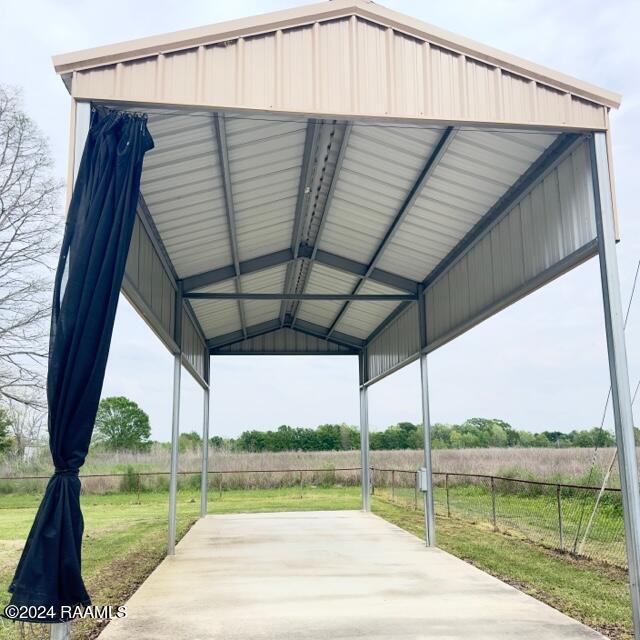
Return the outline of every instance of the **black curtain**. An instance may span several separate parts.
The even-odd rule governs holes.
[[[49,482],[9,589],[12,604],[51,607],[55,617],[34,618],[32,614],[20,615],[20,620],[44,622],[62,621],[68,617],[60,607],[90,604],[81,573],[81,543],[84,524],[79,502],[80,490],[79,470],[87,455],[102,388],[118,299],[134,224],[144,155],[154,145],[146,125],[146,116],[92,106],[90,127],[71,201],[55,280],[50,338],[47,387],[49,444],[55,471]]]

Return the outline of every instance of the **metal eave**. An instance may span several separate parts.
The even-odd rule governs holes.
[[[339,255],[305,245],[300,245],[298,256],[354,275],[363,276],[367,273],[368,265]],[[191,276],[183,279],[185,292],[189,292],[227,280],[235,278],[235,265],[227,265],[216,269]],[[295,254],[289,248],[247,260],[239,263],[240,275],[244,275],[290,262]],[[369,275],[369,280],[375,281],[409,293],[416,293],[420,283],[405,277],[376,267]]]
[[[226,134],[225,118],[224,114],[215,113],[213,117],[214,130],[219,156],[220,165],[222,173],[225,197],[227,219],[231,253],[233,262],[235,286],[237,294],[241,292],[239,259],[233,194],[231,182]],[[244,306],[241,300],[238,300],[238,307],[242,330],[245,337],[247,337],[247,330],[245,318]]]
[[[364,275],[363,275],[354,289],[352,294],[357,294],[364,285],[400,226],[442,158],[455,135],[456,131],[455,127],[448,127],[443,134],[424,165],[416,181],[412,187],[381,242],[376,249]],[[328,335],[331,335],[340,321],[344,317],[350,302],[346,302],[337,315],[329,329]]]

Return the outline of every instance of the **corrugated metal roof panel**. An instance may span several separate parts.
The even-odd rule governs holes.
[[[193,309],[207,339],[226,334],[241,329],[241,323],[237,300],[203,300],[195,299],[191,301]],[[229,280],[202,289],[203,292],[220,293],[235,293],[235,284],[233,280]]]
[[[242,292],[253,293],[270,293],[283,291],[286,271],[286,265],[276,267],[240,277]],[[243,302],[247,326],[256,325],[266,321],[278,318],[280,309],[280,301],[276,300],[261,301],[249,300]]]
[[[308,283],[306,293],[326,294],[328,293],[349,294],[358,282],[358,277],[331,268],[315,262]],[[343,303],[338,301],[307,301],[302,302],[298,314],[299,319],[315,323],[328,329],[338,313]]]
[[[349,141],[320,244],[321,249],[365,263],[369,262],[407,196],[442,132],[436,129],[421,129],[414,127],[385,127],[362,124],[354,126]]]
[[[351,301],[347,310],[336,327],[336,331],[360,338],[367,338],[396,308],[400,303],[396,301]],[[376,282],[368,281],[360,288],[359,294],[391,294],[404,293],[398,290]]]
[[[379,262],[379,267],[415,280],[423,280],[474,226],[491,207],[530,166],[555,139],[555,135],[536,133],[459,131]]]
[[[245,260],[290,247],[305,138],[306,123],[298,121],[267,120],[227,117],[226,122],[229,163],[236,220],[239,260]]]
[[[224,196],[211,116],[165,116],[150,115],[149,128],[154,138],[155,148],[148,153],[145,160],[141,183],[141,190],[158,231],[180,278],[223,266],[231,261]]]

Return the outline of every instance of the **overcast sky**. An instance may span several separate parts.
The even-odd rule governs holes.
[[[597,425],[609,384],[597,260],[593,260],[489,320],[430,355],[430,385],[433,421],[458,422],[472,416],[499,417],[518,427],[533,430],[582,428]],[[551,67],[623,94],[622,108],[612,114],[615,168],[622,240],[618,248],[625,305],[640,252],[639,188],[640,140],[640,98],[636,33],[640,18],[640,1],[616,0],[605,3],[594,0],[452,0],[437,2],[387,0],[386,6],[479,41]],[[66,176],[69,98],[49,59],[54,54],[300,5],[291,1],[207,0],[112,0],[107,4],[81,0],[0,0],[0,82],[22,87],[26,109],[49,138],[58,176]],[[348,357],[225,358],[212,360],[212,434],[235,435],[247,428],[272,428],[280,424],[315,426],[324,422],[358,423],[356,358]],[[166,440],[170,435],[172,358],[124,299],[120,302],[103,395],[122,394],[134,399],[150,414],[154,438]],[[370,394],[372,429],[403,420],[420,421],[419,372],[415,363],[374,386]],[[201,430],[202,392],[187,374],[183,375],[182,431]],[[627,332],[632,387],[640,376],[640,307],[635,299]]]

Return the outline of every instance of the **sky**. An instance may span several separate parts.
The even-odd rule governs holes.
[[[455,423],[474,416],[500,417],[517,428],[531,430],[587,428],[599,424],[609,383],[598,264],[595,258],[429,355],[429,378],[432,421]],[[640,19],[640,1],[615,0],[605,3],[594,0],[449,0],[445,2],[386,0],[386,6],[449,30],[623,94],[622,107],[611,115],[617,193],[622,241],[618,245],[623,301],[626,306],[640,253],[639,182],[636,169],[640,164],[640,94],[636,32]],[[197,0],[111,0],[108,5],[88,0],[0,0],[0,82],[22,88],[25,109],[49,139],[58,177],[66,176],[70,98],[50,62],[54,54],[301,5],[301,1]],[[327,422],[358,423],[357,360],[353,357],[216,357],[212,362],[211,435],[235,436],[245,429],[267,429],[283,424],[312,427]],[[120,301],[102,396],[125,395],[137,402],[150,414],[153,439],[169,440],[171,425],[172,357],[124,299]],[[415,362],[370,388],[370,428],[379,429],[402,420],[421,421],[419,370]],[[202,430],[203,397],[199,386],[183,371],[181,431]],[[627,329],[627,340],[632,390],[640,377],[640,294],[634,299]],[[605,425],[613,426],[609,411]]]

